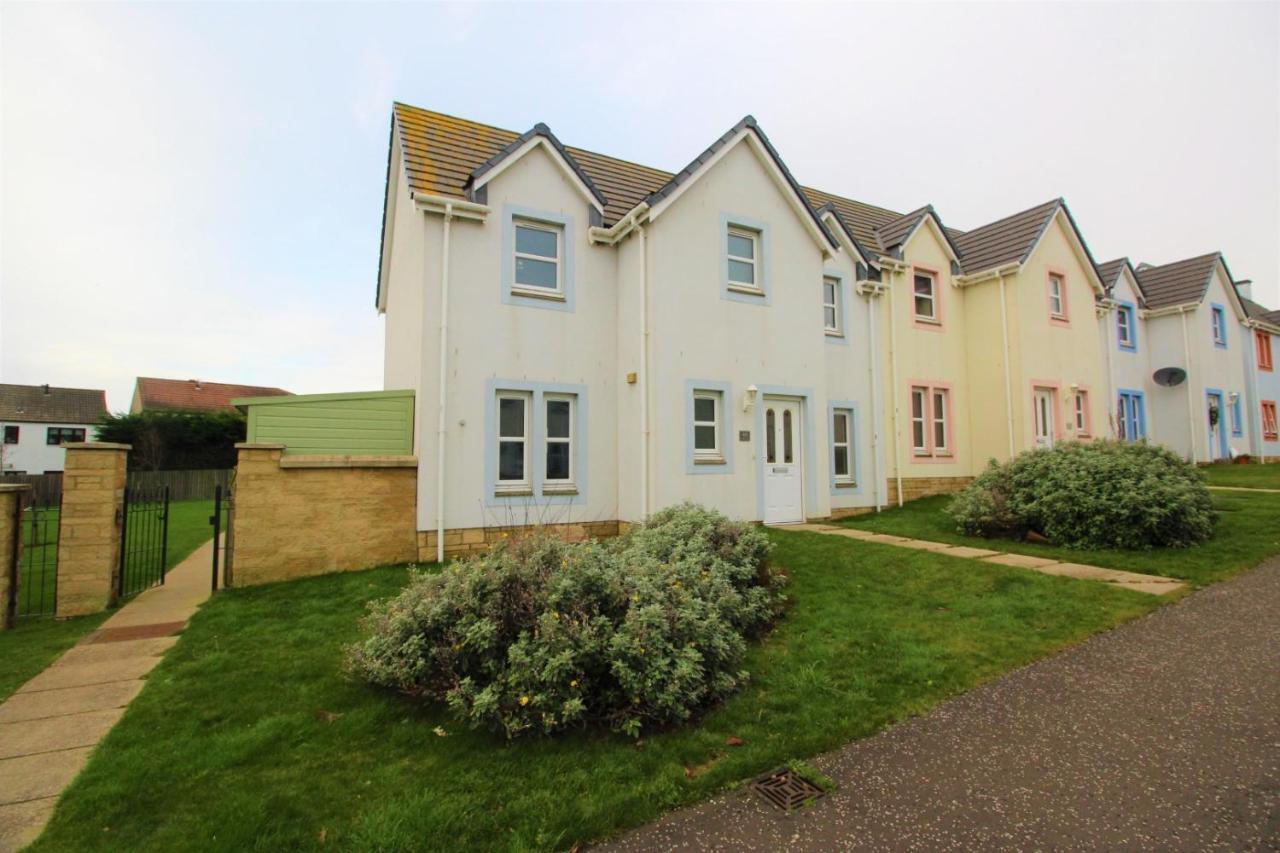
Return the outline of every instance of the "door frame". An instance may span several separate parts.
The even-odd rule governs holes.
[[[1222,390],[1214,388],[1205,388],[1205,407],[1206,447],[1208,454],[1208,462],[1229,459],[1228,441],[1226,430],[1226,419],[1228,415],[1226,408],[1226,395]],[[1218,456],[1214,454],[1213,444],[1215,427],[1210,424],[1209,419],[1210,400],[1215,398],[1218,404],[1219,418],[1216,428],[1218,439]]]
[[[754,417],[754,440],[753,451],[755,458],[756,482],[756,520],[763,521],[765,514],[765,496],[764,415],[766,398],[777,398],[798,403],[800,407],[801,426],[798,437],[801,442],[801,486],[802,520],[807,520],[818,507],[814,472],[815,446],[815,421],[812,389],[787,386],[767,385],[758,385]]]

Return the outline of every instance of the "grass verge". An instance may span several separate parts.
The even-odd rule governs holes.
[[[342,645],[356,638],[365,603],[395,593],[406,580],[403,568],[393,567],[221,593],[201,610],[60,803],[51,825],[32,850],[127,849],[131,850],[356,849],[563,849],[643,823],[672,807],[875,731],[980,683],[1159,606],[1159,599],[1104,585],[816,534],[774,531],[774,563],[790,571],[788,617],[748,654],[749,686],[693,724],[635,741],[595,730],[509,743],[494,735],[464,729],[442,709],[346,679],[341,673]]]
[[[958,544],[1177,578],[1199,587],[1225,578],[1280,552],[1280,494],[1232,492],[1213,492],[1213,502],[1218,514],[1218,523],[1214,538],[1204,544],[1184,549],[1155,549],[1148,551],[1103,550],[1077,550],[1042,544],[967,536],[957,533],[954,521],[942,511],[952,498],[943,496],[922,499],[878,513],[853,517],[839,522],[847,526],[920,539]]]
[[[1210,485],[1221,486],[1255,488],[1280,489],[1280,464],[1271,463],[1266,465],[1215,464],[1201,468]]]

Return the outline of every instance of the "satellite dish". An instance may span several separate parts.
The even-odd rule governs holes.
[[[1156,384],[1167,387],[1174,387],[1179,385],[1187,379],[1187,371],[1179,367],[1166,367],[1158,370],[1153,374],[1153,380]]]

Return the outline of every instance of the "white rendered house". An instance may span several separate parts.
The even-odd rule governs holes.
[[[521,136],[397,104],[393,121],[377,304],[386,316],[385,387],[416,390],[420,551],[443,550],[443,533],[507,524],[633,521],[684,499],[710,505],[735,518],[787,523],[883,504],[884,464],[874,436],[882,394],[877,394],[872,295],[858,292],[866,269],[854,243],[813,209],[753,118],[744,119],[676,176],[564,146],[542,124]]]
[[[4,474],[42,474],[62,471],[65,457],[64,444],[93,440],[100,417],[107,411],[105,393],[101,390],[60,388],[47,385],[37,386],[0,384],[0,465]]]

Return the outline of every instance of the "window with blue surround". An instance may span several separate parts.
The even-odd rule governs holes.
[[[492,506],[540,502],[546,504],[577,504],[585,502],[588,476],[586,431],[587,417],[586,387],[582,385],[499,380],[489,380],[486,390],[485,451],[486,504]]]
[[[770,244],[768,225],[764,222],[743,216],[721,213],[720,219],[721,294],[724,299],[760,305],[768,305],[770,295],[769,284]]]
[[[574,254],[574,220],[563,214],[506,204],[503,209],[501,276],[501,301],[505,304],[573,312],[575,305]]]
[[[688,380],[685,385],[686,405],[686,472],[692,474],[723,474],[732,472],[732,388],[730,383],[712,380]]]
[[[1144,394],[1140,391],[1123,389],[1118,392],[1118,402],[1116,414],[1116,424],[1117,436],[1120,440],[1129,441],[1137,441],[1146,437]]]
[[[1226,312],[1224,307],[1217,304],[1211,305],[1211,314],[1212,334],[1214,345],[1220,348],[1227,348],[1227,333]]]
[[[1118,302],[1116,317],[1118,346],[1122,350],[1133,352],[1137,350],[1137,337],[1136,314],[1134,302]]]
[[[832,495],[860,493],[860,460],[857,453],[857,443],[858,427],[857,404],[851,401],[832,401],[828,405],[830,438],[830,482]]]
[[[1243,436],[1243,421],[1240,394],[1234,392],[1229,395],[1229,408],[1231,420],[1231,435],[1238,437]]]

